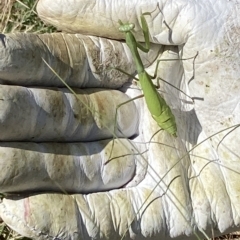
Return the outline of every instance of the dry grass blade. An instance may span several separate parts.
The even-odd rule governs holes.
[[[0,31],[3,32],[5,28],[8,23],[11,16],[11,10],[15,1],[16,0],[2,0],[0,3],[0,23],[1,21],[0,27]]]
[[[0,240],[29,240],[29,238],[23,237],[19,234],[10,229],[7,225],[2,222],[1,224],[0,222]]]
[[[38,0],[3,0],[3,1],[0,6],[0,10],[1,14],[0,17],[1,21],[0,30],[2,33],[15,32],[34,32],[36,33],[53,32],[57,30],[54,27],[48,26],[41,21],[37,14],[35,10]]]

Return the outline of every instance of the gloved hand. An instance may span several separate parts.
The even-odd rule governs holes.
[[[140,1],[136,2],[108,1],[60,1],[40,0],[37,8],[40,18],[71,34],[58,33],[38,35],[21,33],[1,35],[0,77],[1,81],[1,114],[0,137],[1,173],[0,180],[1,192],[8,193],[0,205],[0,217],[12,228],[23,235],[36,239],[122,239],[151,239],[188,238],[202,232],[209,235],[232,231],[239,225],[238,183],[239,179],[239,114],[238,51],[238,12],[233,2],[206,0],[199,2],[189,1],[184,4],[180,1]],[[109,39],[124,40],[124,35],[118,31],[118,20],[135,24],[134,35],[138,41],[144,41],[139,18],[146,12],[152,12],[146,17],[151,37],[151,50],[146,54],[140,54],[148,73],[153,74],[158,59],[176,59],[176,61],[161,61],[158,70],[158,77],[171,84],[161,81],[160,93],[171,107],[177,123],[177,139],[160,129],[150,114],[143,98],[123,105],[117,112],[117,123],[115,119],[116,106],[142,93],[128,76],[112,68],[116,66],[131,74],[136,70],[130,51],[124,42]],[[46,63],[79,95],[79,100],[68,90]],[[85,36],[80,34],[100,36],[105,38]],[[179,60],[197,56],[195,59]]]

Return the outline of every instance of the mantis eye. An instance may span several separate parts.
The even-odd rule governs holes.
[[[130,24],[129,25],[130,30],[133,30],[135,28],[135,24],[132,23]]]

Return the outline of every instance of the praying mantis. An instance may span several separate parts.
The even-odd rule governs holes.
[[[137,42],[132,32],[135,26],[134,24],[123,24],[121,20],[119,20],[120,26],[118,30],[125,33],[125,37],[126,43],[130,50],[135,63],[139,79],[145,99],[148,108],[153,118],[161,128],[165,130],[176,138],[177,128],[175,118],[170,108],[167,104],[163,97],[161,97],[152,81],[153,77],[146,72],[138,51],[139,49],[147,53],[150,49],[149,36],[149,32],[144,13],[141,17],[141,21],[146,47]]]
[[[134,30],[135,26],[133,23],[129,23],[125,24],[120,20],[118,21],[120,26],[119,31],[125,33],[125,39],[126,43],[130,50],[133,59],[135,63],[138,76],[143,93],[148,108],[153,118],[157,123],[160,127],[162,129],[166,131],[173,136],[177,138],[177,127],[175,117],[172,112],[170,107],[167,104],[163,97],[159,94],[155,85],[153,84],[152,79],[156,78],[156,74],[159,64],[161,60],[158,59],[154,76],[150,76],[146,71],[143,64],[139,54],[138,49],[142,50],[142,51],[147,53],[150,49],[150,45],[149,30],[146,20],[144,16],[147,15],[151,15],[151,12],[147,12],[142,14],[140,18],[142,26],[142,30],[144,37],[145,42],[145,46],[138,42],[131,31]],[[124,71],[118,68],[114,68],[124,73]],[[142,97],[142,95],[133,99],[133,100],[137,98]]]

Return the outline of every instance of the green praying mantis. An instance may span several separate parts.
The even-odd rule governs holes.
[[[138,49],[142,50],[142,51],[147,53],[150,49],[150,45],[149,30],[145,17],[145,15],[151,15],[151,12],[147,12],[142,14],[140,18],[142,26],[142,30],[144,37],[145,42],[145,46],[138,42],[131,31],[134,30],[135,26],[133,23],[129,23],[125,24],[120,20],[118,21],[120,25],[119,30],[125,34],[125,41],[131,52],[133,59],[135,63],[138,76],[143,93],[142,95],[133,99],[133,100],[140,97],[144,96],[148,108],[153,118],[161,128],[171,134],[172,136],[177,137],[177,127],[175,117],[172,112],[170,107],[167,104],[163,97],[159,94],[155,85],[153,84],[152,79],[156,78],[158,66],[161,60],[158,59],[154,76],[150,76],[146,71],[143,64],[139,54]],[[118,68],[114,68],[124,73],[124,71]],[[186,60],[185,58],[181,60]]]

